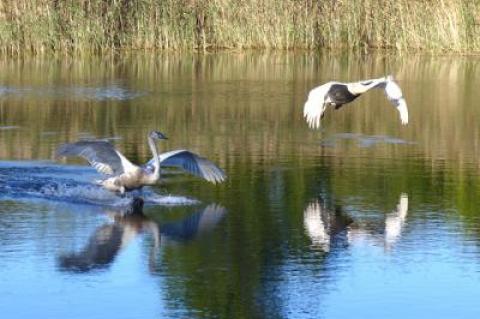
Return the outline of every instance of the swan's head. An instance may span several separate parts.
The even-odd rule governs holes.
[[[162,133],[158,131],[151,131],[149,135],[149,137],[153,138],[154,139],[160,140],[163,139],[167,139],[167,137]]]

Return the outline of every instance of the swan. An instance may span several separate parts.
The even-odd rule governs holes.
[[[310,128],[319,128],[321,118],[323,118],[327,106],[333,106],[336,110],[345,104],[353,101],[362,94],[374,88],[383,88],[388,99],[397,109],[400,115],[402,125],[408,124],[408,110],[407,105],[400,88],[394,80],[393,75],[375,79],[370,79],[357,82],[344,83],[340,82],[332,81],[319,86],[313,89],[309,93],[308,98],[304,106],[303,114]]]
[[[159,154],[154,140],[163,140],[168,138],[163,133],[156,131],[151,131],[147,139],[153,158],[143,166],[138,166],[132,163],[121,153],[112,146],[108,141],[94,140],[79,141],[75,143],[69,143],[59,146],[56,151],[56,157],[80,156],[86,159],[94,169],[95,168],[98,172],[111,177],[97,182],[106,189],[113,192],[118,192],[123,195],[127,191],[139,189],[146,185],[155,185],[160,179],[160,167],[166,166],[180,168],[189,173],[195,175],[213,183],[218,183],[223,182],[226,178],[225,173],[212,162],[194,153],[187,150],[175,150]]]

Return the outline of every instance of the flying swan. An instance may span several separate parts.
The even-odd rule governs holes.
[[[152,153],[153,158],[143,166],[138,166],[132,163],[108,142],[104,141],[81,141],[74,143],[63,144],[56,149],[56,157],[79,156],[85,158],[98,172],[110,177],[97,182],[107,190],[123,194],[128,191],[139,189],[146,185],[155,185],[160,179],[160,166],[176,167],[213,183],[218,183],[223,182],[226,178],[225,173],[212,162],[198,155],[187,150],[176,150],[158,154],[155,140],[168,139],[165,135],[157,131],[152,131],[148,136],[148,143]]]
[[[380,78],[348,83],[344,83],[332,81],[319,86],[313,89],[309,93],[308,98],[305,104],[303,114],[310,128],[319,128],[321,118],[323,118],[327,106],[333,106],[336,110],[347,103],[351,102],[357,98],[362,94],[374,88],[380,88],[384,89],[386,95],[389,100],[399,111],[401,123],[404,125],[408,124],[408,112],[407,105],[400,88],[394,80],[392,75]]]

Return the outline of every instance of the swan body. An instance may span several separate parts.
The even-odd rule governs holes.
[[[79,156],[85,158],[90,164],[94,168],[99,172],[108,176],[106,179],[98,181],[98,184],[111,191],[123,194],[127,191],[135,190],[147,185],[153,185],[159,182],[160,178],[160,167],[164,166],[180,168],[187,172],[202,178],[210,182],[215,183],[223,182],[226,177],[225,173],[212,162],[196,154],[186,150],[177,150],[159,154],[155,142],[156,140],[167,139],[162,133],[153,130],[148,137],[148,141],[153,157],[150,161],[143,166],[139,166],[132,163],[108,142],[104,141],[81,141],[74,143],[64,144],[57,148],[56,153],[56,157]]]
[[[407,105],[400,88],[391,75],[390,76],[379,78],[347,83],[332,81],[319,86],[313,89],[309,93],[308,98],[305,104],[303,113],[308,125],[312,128],[319,128],[321,119],[328,106],[332,106],[337,109],[344,105],[353,101],[362,94],[374,88],[383,88],[388,100],[397,108],[400,115],[401,124],[405,125],[408,124],[408,110]]]

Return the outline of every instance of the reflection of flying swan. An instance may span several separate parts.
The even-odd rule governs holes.
[[[320,200],[315,200],[308,205],[304,211],[304,225],[306,233],[310,238],[313,245],[318,247],[325,252],[329,252],[331,242],[336,235],[341,232],[344,231],[351,222],[351,219],[343,214],[340,210],[330,211]]]
[[[145,216],[142,211],[143,205],[143,200],[139,198],[135,198],[132,206],[120,209],[112,209],[104,211],[110,216],[113,221],[100,226],[90,238],[87,244],[81,251],[60,256],[59,259],[59,266],[61,270],[80,272],[87,272],[96,269],[106,268],[112,263],[119,252],[141,233],[147,233],[151,235],[153,239],[153,244],[151,254],[154,257],[161,243],[166,243],[178,241],[184,242],[193,239],[197,236],[213,230],[218,223],[222,220],[226,213],[225,207],[215,204],[211,204],[199,211],[190,215],[179,221],[170,222],[163,224],[157,222]]]
[[[81,141],[74,143],[61,145],[56,152],[57,157],[70,156],[80,156],[84,158],[99,172],[103,174],[113,176],[99,182],[99,184],[109,190],[124,193],[131,190],[138,189],[146,185],[152,185],[157,183],[160,179],[160,166],[175,167],[180,168],[187,172],[202,178],[213,183],[222,182],[226,177],[223,171],[210,161],[186,150],[176,150],[168,152],[162,154],[158,154],[155,140],[167,139],[164,134],[153,130],[148,137],[148,141],[153,157],[148,163],[141,167],[132,163],[109,143],[105,141]]]
[[[385,217],[385,222],[383,232],[383,237],[380,240],[384,246],[384,247],[389,248],[399,240],[408,212],[408,194],[401,194],[399,201],[395,210],[394,210]],[[377,231],[368,228],[368,224],[362,226],[359,222],[348,231],[348,238],[349,242],[359,242],[365,240],[372,240],[378,243],[379,239],[378,236],[382,231]]]
[[[307,234],[310,238],[313,244],[319,247],[324,251],[329,251],[330,245],[330,236],[327,230],[328,220],[323,221],[322,216],[323,214],[325,219],[324,207],[317,201],[313,201],[315,202],[310,203],[304,211],[304,226]],[[328,218],[328,214],[326,217]]]
[[[385,241],[388,246],[396,242],[399,238],[407,215],[408,209],[408,198],[407,194],[402,194],[399,202],[396,209],[387,216],[385,222]]]
[[[323,117],[327,106],[332,106],[336,109],[347,103],[351,102],[364,93],[374,88],[380,88],[384,89],[386,96],[399,112],[402,125],[408,124],[408,111],[406,103],[401,90],[390,74],[390,76],[376,79],[363,80],[358,82],[344,83],[332,81],[319,86],[313,89],[309,93],[308,98],[304,106],[304,116],[308,124],[312,128],[316,128],[320,127],[320,121]]]

